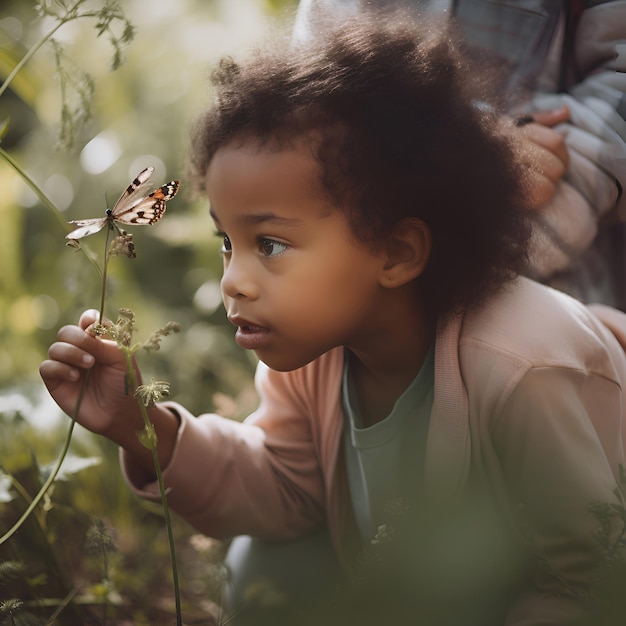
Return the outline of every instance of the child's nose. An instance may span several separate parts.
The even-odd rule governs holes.
[[[224,295],[232,298],[241,299],[250,299],[255,300],[258,296],[258,288],[256,284],[252,279],[252,274],[246,266],[244,262],[233,254],[227,263],[225,264],[224,271],[221,281],[221,288]]]

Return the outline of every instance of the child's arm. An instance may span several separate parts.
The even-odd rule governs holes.
[[[130,456],[149,476],[153,475],[153,464],[151,452],[138,440],[137,433],[144,425],[139,407],[132,394],[128,395],[125,388],[126,364],[124,357],[115,343],[95,337],[86,330],[97,318],[97,312],[92,310],[84,312],[77,325],[64,326],[58,331],[57,340],[49,349],[48,359],[40,365],[40,374],[51,395],[64,412],[73,417],[84,383],[84,390],[76,419],[78,423],[95,433],[105,436],[124,448]],[[174,414],[162,406],[158,405],[148,411],[157,433],[159,457],[162,465],[167,465],[174,448],[178,427],[178,420]]]
[[[157,433],[159,456],[164,473],[170,507],[195,527],[213,537],[228,537],[244,533],[267,537],[285,538],[305,534],[323,521],[324,487],[308,414],[299,403],[300,383],[295,390],[282,380],[292,378],[275,373],[260,389],[260,395],[267,397],[264,406],[253,414],[254,423],[241,423],[212,414],[197,418],[175,403],[162,403],[148,411]],[[85,330],[97,319],[97,311],[86,311],[77,325],[60,328],[57,341],[50,347],[49,358],[40,365],[40,373],[52,397],[68,415],[73,415],[83,382],[88,377],[76,421],[93,432],[107,437],[122,447],[123,470],[132,487],[143,497],[158,500],[151,452],[138,441],[137,433],[143,426],[143,420],[136,400],[125,392],[126,361],[115,343],[95,337]],[[340,380],[334,369],[333,380]]]
[[[323,524],[328,496],[323,473],[331,472],[341,423],[335,399],[338,395],[343,361],[342,351],[331,351],[307,366],[293,372],[275,372],[260,364],[255,378],[260,401],[260,407],[243,423],[213,414],[193,415],[183,407],[172,402],[164,403],[179,415],[181,423],[174,452],[164,475],[170,507],[202,533],[218,538],[228,538],[241,533],[275,539],[302,536]],[[137,494],[144,498],[159,500],[158,486],[153,482],[146,481],[129,455],[124,452],[121,457],[124,474]]]

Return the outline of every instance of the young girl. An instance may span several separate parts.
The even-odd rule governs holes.
[[[478,594],[493,586],[506,591],[492,623],[572,625],[604,554],[592,503],[621,506],[620,469],[624,461],[623,414],[625,406],[626,357],[614,334],[584,306],[560,293],[516,275],[524,268],[527,237],[524,167],[505,129],[478,105],[475,75],[463,64],[450,37],[433,28],[418,31],[403,20],[376,16],[344,24],[297,47],[279,42],[241,64],[226,59],[215,74],[216,102],[201,118],[194,134],[192,165],[209,198],[212,218],[224,246],[223,299],[239,345],[260,357],[256,380],[261,405],[243,424],[211,414],[196,418],[175,402],[151,408],[171,506],[199,530],[218,539],[244,534],[271,540],[297,539],[326,527],[339,560],[349,567],[363,545],[384,543],[397,527],[406,558],[402,581],[408,597],[441,578],[444,593]],[[145,498],[157,498],[151,456],[135,436],[142,423],[134,398],[125,395],[125,364],[116,346],[89,333],[96,312],[85,312],[77,326],[62,327],[41,368],[43,380],[62,410],[72,414],[85,372],[90,373],[77,421],[121,445],[123,470],[132,487]],[[466,578],[435,549],[446,543],[473,559]],[[624,315],[601,309],[618,334],[625,331]],[[411,573],[434,551],[427,575]],[[477,613],[463,623],[489,624],[490,615]],[[525,560],[507,560],[522,545]],[[466,514],[474,505],[489,516]],[[415,624],[419,602],[407,616]]]

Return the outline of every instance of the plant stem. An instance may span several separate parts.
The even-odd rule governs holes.
[[[48,32],[44,35],[31,47],[17,64],[0,87],[0,98],[11,83],[14,78],[22,68],[39,49],[44,44],[53,36],[55,32],[65,24],[66,20],[61,21]]]
[[[53,15],[49,15],[57,20],[57,23],[30,48],[12,70],[4,81],[0,86],[0,98],[9,87],[15,77],[27,63],[47,41],[49,41],[60,28],[71,21],[84,18],[100,18],[102,15],[101,11],[93,10],[87,10],[81,13],[77,10],[86,0],[77,0],[72,7],[66,8],[65,16]],[[105,28],[110,32],[109,24]]]
[[[105,242],[104,262],[103,264],[102,277],[101,300],[100,306],[98,323],[103,324],[106,292],[107,281],[108,265],[110,257],[108,250],[109,241],[110,235],[110,228],[107,223],[107,230]]]
[[[37,196],[44,206],[53,212],[65,232],[69,232],[68,222],[63,218],[62,214],[58,209],[43,192],[30,176],[26,172],[5,150],[0,147],[0,156],[4,158],[16,171]],[[81,249],[87,258],[95,267],[99,275],[103,275],[102,274],[95,255],[88,247],[81,245]]]
[[[66,10],[65,17],[59,19],[58,23],[49,31],[40,38],[26,53],[10,73],[0,87],[0,98],[6,90],[7,90],[14,78],[24,66],[36,53],[62,26],[71,21],[86,16],[93,16],[93,12],[88,12],[84,14],[76,14],[76,10],[85,0],[78,0],[71,8]]]
[[[176,609],[176,622],[177,626],[182,626],[182,616],[178,572],[171,518],[161,466],[158,455],[158,448],[155,442],[149,448],[152,454],[155,472],[158,483],[168,539],[170,553]],[[128,380],[130,389],[136,390],[138,386],[138,382],[135,369],[132,360],[132,350],[125,347],[122,347],[126,362]],[[149,431],[154,431],[154,427],[149,418],[146,407],[142,401],[138,398],[137,400],[139,405],[146,429]]]
[[[14,488],[24,500],[28,506],[32,502],[32,498],[26,489],[15,477],[11,475],[10,478],[12,484]],[[41,533],[45,536],[46,530],[46,519],[45,512],[39,511],[34,517]]]
[[[64,599],[62,599],[60,603],[56,600],[52,601],[54,602],[53,606],[57,606],[56,610],[53,613],[48,619],[47,624],[53,624],[58,617],[74,598],[81,588],[76,587],[70,591]],[[38,599],[36,606],[42,606],[41,599]]]
[[[0,154],[17,172],[37,196],[44,206],[53,212],[53,213],[66,232],[70,231],[68,223],[64,218],[60,210],[56,207],[27,173],[5,150],[0,147]]]

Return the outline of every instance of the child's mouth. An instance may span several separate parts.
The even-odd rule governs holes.
[[[259,332],[261,332],[268,329],[259,326],[251,325],[244,325],[239,327],[239,331],[245,334]]]
[[[270,330],[264,327],[253,325],[243,325],[238,327],[235,337],[236,341],[240,347],[250,350],[258,350],[266,345],[270,335]]]

